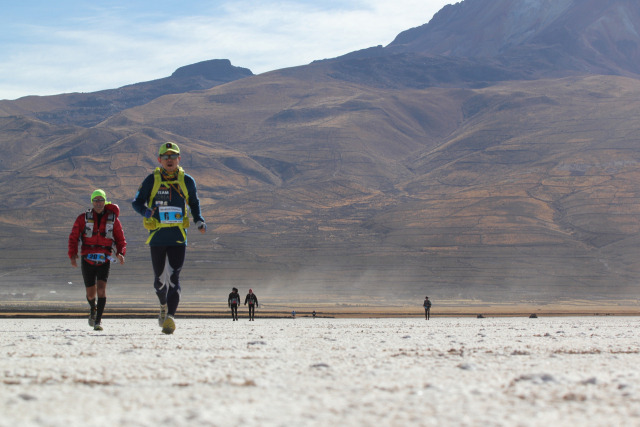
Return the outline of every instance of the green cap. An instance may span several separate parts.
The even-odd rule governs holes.
[[[91,195],[91,203],[97,197],[101,197],[105,200],[105,204],[107,202],[106,195],[106,193],[101,189],[96,189]]]
[[[161,145],[159,149],[159,155],[163,155],[168,151],[176,152],[174,153],[180,154],[180,150],[177,144],[173,142],[168,142],[161,144]]]

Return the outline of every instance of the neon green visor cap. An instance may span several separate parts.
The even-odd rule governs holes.
[[[92,203],[94,199],[98,197],[102,197],[105,201],[105,205],[107,203],[106,194],[102,189],[96,189],[91,195],[91,201]]]
[[[176,143],[172,142],[168,142],[161,144],[159,148],[159,155],[162,155],[169,151],[176,152],[174,153],[180,154],[180,149]]]

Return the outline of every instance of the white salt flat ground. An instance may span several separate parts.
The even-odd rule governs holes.
[[[104,319],[104,332],[94,332],[83,319],[0,319],[0,414],[0,426],[261,426],[560,426],[640,426],[640,317],[475,318],[433,318],[428,322],[418,317],[410,319],[262,319],[234,322],[229,319],[178,319],[174,336],[162,335],[154,319]]]

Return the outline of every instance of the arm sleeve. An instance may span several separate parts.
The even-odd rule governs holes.
[[[117,217],[114,223],[114,228],[113,232],[114,238],[116,245],[116,250],[118,254],[126,255],[126,242],[124,234],[122,225],[119,219]]]
[[[205,222],[202,216],[201,217],[200,202],[197,193],[197,189],[195,181],[190,175],[185,175],[185,184],[189,193],[189,208],[190,208],[194,223],[201,221]]]
[[[79,215],[76,219],[72,228],[72,230],[69,236],[68,245],[68,254],[69,258],[71,258],[78,254],[78,242],[80,238],[82,230],[84,229],[85,224],[84,215]]]
[[[135,211],[144,217],[145,212],[148,207],[146,205],[153,187],[153,174],[151,174],[143,181],[136,194],[132,202],[132,206]]]

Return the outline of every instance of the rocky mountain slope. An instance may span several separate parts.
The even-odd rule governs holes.
[[[632,75],[640,74],[640,4],[631,0],[528,0],[524,1],[498,0],[489,2],[485,0],[467,0],[462,2],[444,7],[427,25],[402,32],[386,49],[393,52],[405,52],[468,58],[494,58],[509,66],[524,69],[535,75],[565,74],[571,72]]]

